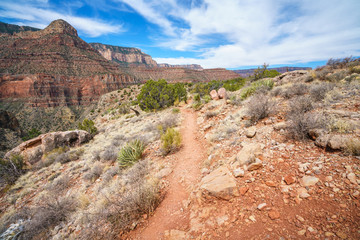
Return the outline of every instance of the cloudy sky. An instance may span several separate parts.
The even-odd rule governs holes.
[[[60,18],[66,20],[78,30],[79,36],[88,42],[98,42],[119,46],[136,47],[151,55],[158,63],[183,64],[197,63],[206,68],[221,67],[231,69],[238,69],[258,66],[267,63],[271,66],[289,65],[294,66],[308,66],[315,67],[323,64],[331,57],[337,58],[349,56],[360,56],[360,0],[354,0],[78,0],[61,1],[43,0],[1,0],[0,5],[0,21],[8,23],[44,28],[52,21]]]

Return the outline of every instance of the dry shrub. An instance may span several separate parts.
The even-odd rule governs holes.
[[[290,87],[289,87],[282,92],[281,96],[287,99],[289,99],[295,96],[305,95],[309,91],[309,87],[305,84],[301,83],[296,83],[298,84],[295,84]]]
[[[48,187],[48,190],[54,192],[61,192],[69,188],[71,178],[67,175],[63,175],[65,176],[60,176],[55,179]]]
[[[319,84],[313,85],[310,89],[310,94],[311,98],[315,101],[320,101],[324,99],[326,95],[326,93],[334,88],[334,84],[326,83],[321,83]]]
[[[317,79],[318,78],[320,80],[326,80],[326,78],[328,75],[328,74],[332,72],[329,67],[324,67],[316,69],[315,74]]]
[[[213,111],[209,111],[205,113],[205,119],[209,119],[218,115],[218,112]]]
[[[163,155],[166,155],[180,148],[181,144],[181,137],[180,132],[176,130],[173,128],[167,128],[166,132],[161,136],[161,150]]]
[[[300,116],[305,113],[312,110],[314,107],[312,103],[311,99],[305,96],[299,96],[289,101],[289,107],[288,116],[296,115],[300,115]]]
[[[330,81],[331,82],[338,82],[346,77],[348,74],[347,70],[343,70],[336,72],[332,74],[330,74],[326,76],[326,80]]]
[[[356,138],[352,138],[348,140],[346,144],[345,151],[347,154],[355,156],[360,156],[360,139]]]
[[[327,126],[325,117],[321,113],[305,112],[307,113],[296,115],[298,114],[293,114],[288,117],[289,121],[289,123],[287,127],[288,136],[293,139],[300,140],[304,140],[308,138],[309,138],[309,131],[312,129],[326,129],[326,125]]]
[[[60,222],[65,221],[69,214],[75,210],[77,206],[77,203],[74,197],[60,197],[54,192],[46,196],[42,199],[40,205],[30,209],[30,220],[25,223],[24,230],[21,235],[21,239],[26,239],[49,238],[48,233],[50,228],[54,227],[60,223]]]
[[[103,165],[99,164],[100,163],[95,163],[91,169],[91,170],[84,174],[83,178],[86,180],[93,182],[98,178],[100,177],[103,171]]]
[[[100,155],[100,159],[107,161],[115,161],[117,158],[118,149],[116,147],[112,146],[108,146]]]
[[[114,239],[119,237],[119,233],[128,231],[132,229],[136,226],[136,222],[145,214],[151,214],[159,204],[160,200],[158,182],[149,182],[147,177],[149,173],[149,169],[147,161],[145,160],[135,164],[125,173],[124,178],[126,179],[128,192],[126,190],[124,195],[116,194],[112,194],[109,196],[103,196],[105,204],[98,208],[93,212],[87,215],[86,224],[88,227],[81,232],[79,238],[82,239]]]
[[[252,123],[255,123],[273,113],[274,111],[275,102],[271,100],[269,96],[260,94],[255,94],[250,100],[247,106],[247,113],[250,117]]]

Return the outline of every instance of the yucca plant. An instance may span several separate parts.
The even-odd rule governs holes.
[[[129,143],[121,149],[118,156],[118,160],[120,168],[126,168],[131,166],[140,159],[141,159],[143,152],[145,148],[144,144],[140,141],[139,140],[135,140]]]

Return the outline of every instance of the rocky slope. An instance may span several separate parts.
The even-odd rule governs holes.
[[[159,66],[157,67],[176,67],[189,69],[198,70],[203,70],[202,66],[197,64],[193,64],[179,65],[173,65],[165,63],[161,63],[157,65]]]
[[[12,24],[8,24],[3,22],[0,22],[0,33],[11,34],[26,31],[39,31],[40,29],[27,26],[20,26]]]

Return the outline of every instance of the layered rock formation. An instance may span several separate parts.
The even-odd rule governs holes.
[[[309,67],[280,67],[278,68],[268,68],[268,70],[275,70],[279,72],[280,73],[284,73],[299,70],[311,70],[311,68]],[[232,70],[235,72],[239,74],[243,77],[247,77],[253,74],[256,69],[244,69],[240,70]]]
[[[193,64],[177,65],[173,65],[165,63],[160,63],[162,64],[158,64],[158,67],[173,67],[184,68],[196,70],[203,70],[202,66],[197,64]]]
[[[151,56],[144,53],[139,49],[135,48],[125,47],[121,47],[117,46],[107,45],[99,43],[90,43],[90,45],[102,55],[107,60],[116,62],[122,65],[123,66],[131,66],[142,65],[150,67],[157,67],[157,64],[155,60],[153,60]]]
[[[19,32],[28,31],[39,31],[40,29],[27,26],[20,26],[12,24],[8,24],[3,22],[0,22],[0,33],[6,33],[11,34]]]

